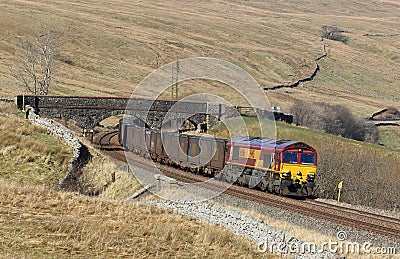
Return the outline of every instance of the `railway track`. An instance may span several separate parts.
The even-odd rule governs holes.
[[[120,145],[116,144],[118,143],[118,140],[115,144],[114,141],[112,144],[112,139],[115,138],[117,138],[118,132],[116,131],[112,131],[102,135],[94,140],[95,147],[96,147],[103,150],[110,151],[123,151],[123,149]]]
[[[317,204],[322,207],[327,207],[331,208],[334,207],[339,210],[354,214],[354,216],[361,216],[370,218],[374,219],[378,219],[382,221],[385,221],[390,224],[396,224],[397,227],[400,227],[400,219],[383,215],[378,215],[380,214],[373,213],[366,211],[353,208],[350,208],[338,205],[339,204],[334,204],[317,200],[308,200],[307,203]]]
[[[361,210],[345,207],[335,204],[331,204],[316,200],[297,200],[283,197],[235,185],[227,187],[227,183],[214,181],[205,183],[209,178],[202,176],[189,173],[176,168],[169,167],[169,166],[157,163],[157,167],[164,175],[174,178],[179,181],[187,183],[196,183],[201,187],[220,192],[239,198],[297,213],[303,215],[331,222],[380,235],[400,239],[400,220],[396,218],[381,215]],[[120,161],[126,162],[127,159],[135,162],[135,166],[151,171],[154,171],[154,164],[147,159],[131,154],[126,157],[121,146],[118,145],[117,132],[113,131],[104,134],[97,139],[97,146],[103,150],[108,155]]]

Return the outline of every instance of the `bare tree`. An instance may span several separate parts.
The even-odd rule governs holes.
[[[289,111],[293,114],[295,124],[298,126],[302,125],[303,126],[309,126],[311,119],[312,121],[313,113],[313,107],[307,103],[305,102],[300,101],[296,101],[292,106]]]
[[[25,40],[21,41],[17,48],[15,56],[15,64],[10,68],[11,74],[16,80],[20,86],[26,89],[30,93],[42,95],[47,95],[49,91],[50,85],[54,76],[54,62],[57,56],[58,51],[55,42],[60,34],[54,30],[46,29],[34,35],[32,40]]]

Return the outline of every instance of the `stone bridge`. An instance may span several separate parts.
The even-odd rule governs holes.
[[[75,120],[83,128],[93,128],[106,118],[120,114],[125,114],[133,116],[144,122],[147,127],[156,128],[160,128],[166,125],[172,129],[177,130],[185,121],[189,121],[196,126],[203,125],[211,126],[221,119],[225,112],[225,106],[217,103],[201,102],[186,102],[170,100],[154,100],[135,98],[111,97],[89,97],[67,96],[44,96],[20,95],[16,97],[17,106],[22,110],[27,110],[27,105],[37,113],[43,116],[51,118],[69,118]]]

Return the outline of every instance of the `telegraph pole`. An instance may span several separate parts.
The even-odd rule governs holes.
[[[35,114],[38,114],[39,110],[38,112],[38,107],[39,101],[37,95],[36,81],[34,84],[34,110]]]
[[[177,59],[175,63],[175,64],[172,65],[172,99],[178,99],[178,88],[179,74],[180,70],[179,65],[179,60]]]

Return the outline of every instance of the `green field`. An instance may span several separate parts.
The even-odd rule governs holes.
[[[387,126],[383,127],[379,127],[380,141],[383,145],[387,147],[395,150],[399,152],[400,152],[400,127],[396,126]]]

